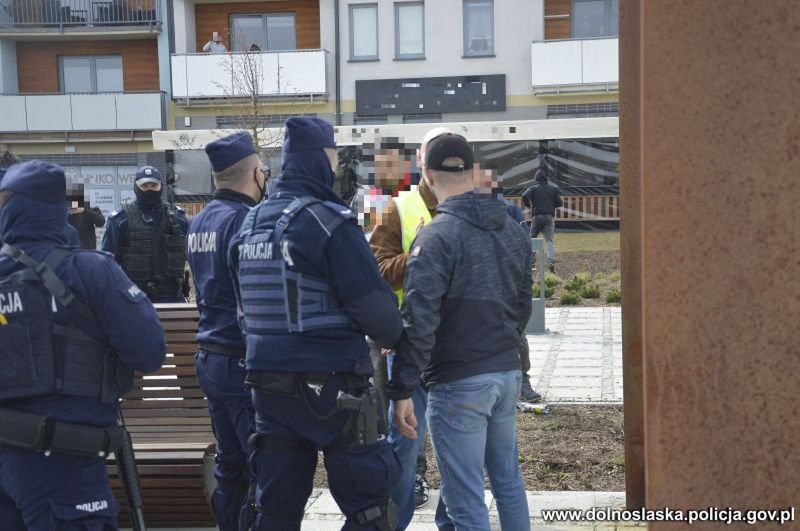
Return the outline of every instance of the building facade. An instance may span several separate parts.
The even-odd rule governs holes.
[[[402,124],[500,122],[617,116],[618,108],[617,35],[618,0],[267,0],[244,2],[215,0],[0,0],[0,145],[23,158],[41,157],[65,165],[77,193],[102,201],[104,210],[113,209],[130,193],[130,175],[135,166],[147,163],[163,169],[177,168],[185,194],[210,193],[209,172],[193,141],[201,131],[224,129],[260,129],[278,125],[290,114],[316,115],[342,126],[394,127]],[[170,131],[172,146],[155,151],[151,132]],[[555,149],[534,139],[537,144],[514,147],[532,156]],[[277,139],[259,134],[262,149],[277,145]],[[584,160],[575,171],[589,174]]]

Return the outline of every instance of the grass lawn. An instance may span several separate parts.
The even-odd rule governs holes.
[[[597,231],[583,232],[559,232],[557,227],[554,240],[557,254],[563,253],[584,252],[613,251],[619,251],[620,247],[620,239],[618,231],[601,232]]]

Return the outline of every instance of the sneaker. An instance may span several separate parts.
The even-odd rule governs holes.
[[[520,394],[519,400],[523,402],[534,403],[538,402],[542,400],[542,396],[538,393],[533,390],[529,382],[523,382]]]
[[[424,506],[429,501],[429,492],[428,494],[429,487],[427,481],[424,476],[417,473],[415,477],[414,498],[414,506],[416,510]]]
[[[554,264],[550,264],[548,270],[553,274],[555,274],[555,269]]]

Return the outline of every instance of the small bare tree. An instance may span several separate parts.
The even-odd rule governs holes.
[[[283,74],[283,67],[278,64],[274,72],[265,70],[265,65],[270,58],[255,45],[247,49],[245,42],[237,42],[239,50],[249,49],[244,52],[233,52],[221,57],[222,65],[231,82],[227,84],[221,83],[217,84],[225,96],[225,107],[218,110],[217,114],[232,119],[233,125],[232,129],[251,132],[257,151],[273,150],[279,147],[282,141],[284,132],[283,121],[288,115],[303,115],[305,109],[296,103],[290,103],[292,96],[297,94]]]

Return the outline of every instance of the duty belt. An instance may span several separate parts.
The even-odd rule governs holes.
[[[198,342],[198,348],[206,351],[211,353],[241,358],[245,357],[246,353],[245,351],[221,345],[216,343]]]
[[[52,453],[72,455],[84,457],[104,457],[120,448],[124,443],[125,428],[117,425],[105,428],[89,426],[59,421],[50,416],[44,416],[0,408],[0,446],[25,449],[44,454],[48,456]]]

